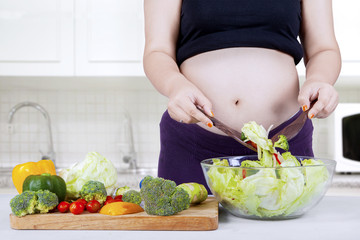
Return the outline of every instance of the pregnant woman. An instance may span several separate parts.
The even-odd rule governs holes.
[[[338,102],[338,95],[333,86],[339,75],[341,64],[341,58],[333,27],[332,6],[331,0],[145,0],[145,30],[146,40],[144,56],[144,69],[147,76],[158,91],[169,98],[168,107],[161,120],[160,127],[161,146],[158,171],[158,176],[175,181],[178,184],[186,182],[198,182],[207,186],[199,163],[204,159],[214,157],[255,154],[213,126],[211,120],[196,107],[202,107],[207,115],[215,117],[234,129],[240,131],[245,122],[254,121],[268,129],[272,125],[269,138],[294,120],[301,111],[309,109],[308,115],[309,119],[298,135],[289,141],[290,151],[293,155],[313,156],[312,143],[313,127],[310,118],[325,118],[334,111]],[[306,68],[306,79],[300,89],[296,66],[303,57]],[[311,101],[315,104],[310,107]]]

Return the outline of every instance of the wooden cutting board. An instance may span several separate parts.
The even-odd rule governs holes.
[[[172,216],[157,216],[149,215],[144,212],[132,214],[113,216],[105,215],[97,213],[90,213],[86,211],[79,215],[75,215],[71,213],[62,213],[56,212],[52,213],[27,215],[19,218],[12,214],[10,214],[10,226],[14,229],[41,229],[64,230],[202,230],[214,230],[218,228],[218,203],[214,197],[210,197],[205,201],[198,205],[192,205],[190,208]]]

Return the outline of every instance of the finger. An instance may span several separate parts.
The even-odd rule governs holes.
[[[178,122],[183,123],[193,123],[198,122],[198,121],[190,116],[180,108],[173,108],[175,109],[168,108],[168,112],[171,118]]]
[[[303,111],[305,111],[309,109],[310,107],[310,96],[311,94],[309,90],[306,90],[302,89],[299,94],[298,98],[298,102],[302,108]]]
[[[201,107],[205,113],[209,116],[214,116],[212,109],[212,105],[210,101],[205,97],[202,95],[201,95],[197,97],[195,104]]]
[[[331,102],[332,94],[328,93],[330,92],[325,89],[325,90],[320,89],[322,90],[319,90],[318,97],[316,101],[311,108],[308,113],[309,118],[318,117],[325,113],[326,115],[326,109],[325,109],[329,104]]]
[[[337,94],[336,96],[332,96],[328,103],[327,104],[324,108],[323,111],[319,112],[316,116],[318,118],[325,118],[329,116],[335,109],[338,104],[338,99]]]
[[[213,125],[212,121],[204,114],[199,110],[197,108],[192,102],[187,102],[184,106],[183,110],[190,116],[200,122],[201,122],[209,127],[212,127]]]

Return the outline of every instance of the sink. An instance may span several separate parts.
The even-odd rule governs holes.
[[[12,181],[12,168],[0,168],[0,188],[15,188]]]
[[[144,177],[149,175],[155,177],[157,176],[157,168],[138,168],[134,169],[122,169],[118,170],[118,176],[117,187],[129,186],[131,188],[135,189],[139,188],[139,184],[140,182]]]
[[[157,174],[157,168],[136,168],[134,169],[122,169],[118,170],[118,174],[120,175],[125,174],[132,174],[144,176],[150,175],[152,176],[156,176]]]

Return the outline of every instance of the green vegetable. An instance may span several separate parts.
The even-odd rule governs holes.
[[[60,202],[65,200],[66,194],[66,184],[64,180],[59,176],[55,175],[51,175],[50,173],[44,173],[40,175],[29,175],[25,180],[23,184],[23,191],[27,191],[28,190],[33,191],[44,190],[48,190],[56,194]]]
[[[191,201],[192,204],[197,204],[202,202],[206,200],[208,196],[208,193],[204,185],[197,183],[193,182],[191,183],[184,183],[177,186],[181,188],[182,188],[189,194]]]
[[[96,152],[89,152],[84,161],[78,163],[67,169],[61,170],[58,174],[65,180],[67,187],[67,197],[71,199],[72,198],[77,198],[80,196],[79,193],[82,187],[87,181],[92,180],[102,182],[105,186],[107,193],[111,194],[114,190],[117,179],[117,172],[112,162],[108,160]]]
[[[278,140],[274,143],[274,147],[284,149],[282,150],[288,151],[289,149],[289,145],[287,139],[284,135],[280,135]]]
[[[141,197],[140,192],[139,192],[135,190],[130,190],[126,191],[123,195],[122,193],[122,200],[125,202],[129,202],[134,203],[140,205],[140,204],[142,201]]]
[[[10,204],[11,209],[13,214],[18,217],[21,217],[26,215],[35,213],[35,207],[37,203],[37,197],[35,193],[35,192],[30,191],[26,191],[19,194],[15,196],[15,197],[11,199]]]
[[[262,217],[269,217],[282,215],[286,216],[292,213],[309,202],[316,195],[320,194],[329,176],[328,172],[325,166],[313,168],[312,167],[298,168],[295,166],[300,166],[298,159],[289,152],[286,152],[281,155],[275,151],[275,147],[280,147],[286,149],[288,145],[285,137],[280,137],[278,141],[273,145],[267,137],[265,129],[260,126],[256,126],[256,122],[246,123],[242,131],[246,137],[258,145],[258,156],[259,160],[246,160],[241,162],[241,168],[225,168],[211,167],[208,172],[209,182],[212,188],[221,199],[224,204],[228,203],[246,214]],[[324,164],[320,160],[308,159],[302,161],[303,166]],[[213,166],[229,166],[228,160],[214,159]],[[246,175],[242,171],[246,169]],[[258,168],[251,169],[253,166]]]
[[[40,191],[36,191],[35,193],[37,197],[37,203],[35,207],[37,211],[38,211],[41,213],[46,213],[55,208],[58,204],[59,203],[57,195],[55,193],[51,192],[48,190],[38,190]]]
[[[38,191],[25,191],[11,199],[10,204],[11,209],[14,215],[21,217],[29,214],[40,213],[46,213],[55,208],[59,203],[57,195],[53,193],[48,190],[40,190]]]
[[[126,186],[122,187],[121,187],[117,189],[115,194],[116,196],[121,195],[123,195],[125,192],[130,190],[130,187]]]
[[[96,200],[101,204],[102,204],[106,201],[107,195],[106,189],[103,183],[102,182],[90,180],[84,184],[80,192],[80,197],[84,199],[88,202],[92,200]]]
[[[177,187],[175,182],[158,177],[154,178],[150,176],[146,176],[142,182],[142,186],[140,190],[141,197],[144,202],[146,214],[155,215],[166,216],[173,215],[186,209],[190,207],[190,199],[189,195],[183,188]]]
[[[244,141],[250,140],[251,141],[257,144],[257,146],[264,150],[273,151],[273,145],[272,141],[268,138],[268,133],[264,128],[263,126],[259,125],[256,122],[252,121],[248,123],[245,123],[242,129],[243,134],[244,132],[245,137]],[[261,159],[261,157],[258,158]]]

